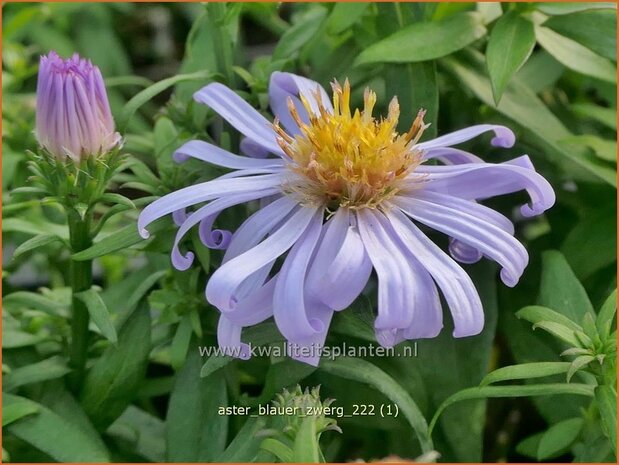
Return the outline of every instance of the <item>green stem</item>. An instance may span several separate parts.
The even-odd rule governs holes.
[[[85,367],[87,359],[89,314],[87,308],[83,302],[75,297],[76,293],[89,289],[92,285],[92,260],[84,261],[71,261],[70,272],[70,283],[73,295],[72,300],[71,339],[69,350],[69,363],[72,371],[69,377],[70,386],[74,393],[78,393],[82,385],[85,373]],[[77,212],[73,211],[69,213],[69,225],[71,252],[75,253],[84,250],[92,245],[90,229],[91,219],[91,213],[87,212],[83,219]]]

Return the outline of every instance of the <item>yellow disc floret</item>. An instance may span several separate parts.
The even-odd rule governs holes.
[[[292,100],[288,99],[288,107],[292,116],[301,129],[301,133],[293,137],[284,132],[275,119],[274,127],[278,135],[278,143],[290,158],[289,168],[295,174],[287,184],[287,189],[302,196],[305,202],[354,208],[373,207],[398,192],[400,181],[410,174],[422,161],[421,153],[415,146],[427,126],[423,122],[424,110],[419,112],[408,132],[400,135],[396,129],[400,112],[397,97],[390,102],[387,118],[376,119],[371,115],[376,101],[376,94],[369,89],[365,89],[363,110],[350,111],[350,86],[347,79],[342,87],[337,81],[332,84],[334,113],[326,110],[317,89],[314,96],[317,102],[319,112],[312,111],[310,103],[301,95],[301,100],[309,116],[309,123],[305,123],[300,117]]]

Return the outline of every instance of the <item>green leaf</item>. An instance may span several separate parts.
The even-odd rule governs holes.
[[[14,260],[22,255],[27,252],[29,252],[56,242],[62,242],[61,238],[55,235],[51,234],[40,234],[24,242],[18,247],[16,248],[12,258]]]
[[[617,259],[617,232],[616,211],[614,206],[610,208],[606,208],[585,214],[567,236],[564,241],[561,250],[569,262],[576,275],[582,280],[603,269],[615,263]]]
[[[484,386],[494,383],[503,381],[535,378],[544,377],[557,374],[566,373],[570,367],[570,362],[535,362],[508,366],[497,369],[487,375],[479,385]]]
[[[138,307],[125,322],[119,332],[117,345],[108,347],[103,354],[94,364],[87,374],[82,392],[81,399],[82,406],[97,428],[103,430],[119,417],[124,410],[131,402],[145,374],[150,350],[151,326],[148,307],[144,304]]]
[[[536,4],[536,8],[543,13],[550,15],[562,15],[596,9],[605,9],[616,10],[616,3],[612,2],[541,2]]]
[[[18,291],[3,297],[3,304],[8,308],[26,308],[40,311],[50,315],[64,317],[68,316],[68,306],[64,303],[52,299],[46,296],[37,293],[25,291]]]
[[[262,418],[249,418],[245,423],[239,432],[222,454],[218,456],[214,462],[221,463],[234,463],[251,462],[255,457],[259,450],[261,443],[265,437],[257,435],[265,428],[265,420]]]
[[[542,24],[549,28],[562,35],[572,39],[602,56],[611,60],[616,61],[617,51],[616,39],[617,27],[617,12],[612,10],[590,10],[564,15],[551,17]]]
[[[556,159],[558,163],[564,163],[567,159],[577,168],[598,178],[613,186],[617,186],[616,171],[594,157],[590,158],[584,157],[580,152],[567,149],[558,145],[558,141],[571,135],[567,129],[536,95],[536,94],[514,77],[504,92],[500,103],[495,109],[516,122],[536,136],[544,146],[548,148],[548,154]],[[466,65],[451,57],[445,57],[442,62],[462,84],[468,86],[479,99],[491,107],[495,107],[489,80],[478,70]],[[482,58],[479,53],[470,51],[473,59],[481,64]]]
[[[540,45],[560,62],[570,69],[574,71],[612,83],[616,83],[616,66],[607,59],[600,56],[575,41],[561,35],[548,28],[541,26],[536,26],[535,31],[536,37]]]
[[[223,372],[214,373],[204,379],[199,377],[201,360],[197,347],[193,346],[181,371],[178,373],[174,388],[171,394],[166,419],[166,430],[167,460],[171,462],[217,462],[216,458],[223,452],[226,444],[228,425],[228,416],[219,414],[219,408],[228,406],[228,399],[225,380]]]
[[[452,53],[463,48],[472,42],[482,37],[486,31],[480,16],[474,13],[467,12],[453,15],[444,20],[413,24],[370,46],[361,52],[355,61],[355,65],[362,65],[376,63],[403,63],[418,62],[436,59]]]
[[[574,374],[580,369],[596,359],[596,357],[589,355],[581,355],[576,358],[571,364],[568,372],[567,373],[567,382],[569,383]]]
[[[616,163],[617,157],[617,144],[615,140],[609,140],[590,134],[573,136],[560,141],[560,143],[583,145],[582,146],[590,147],[598,157],[603,160]]]
[[[212,73],[205,71],[197,71],[197,72],[185,74],[179,74],[169,78],[164,79],[152,85],[141,91],[129,100],[124,107],[120,115],[117,119],[117,123],[122,132],[125,128],[129,121],[133,115],[140,107],[153,98],[170,87],[182,82],[195,81],[203,81],[204,85],[212,77]]]
[[[36,404],[26,399],[16,398],[18,399],[8,403],[4,402],[2,414],[2,428],[24,417],[38,413],[40,409]]]
[[[593,307],[583,286],[575,275],[564,256],[561,252],[552,250],[543,252],[542,259],[542,272],[540,288],[540,294],[537,301],[540,306],[550,308],[563,315],[573,322],[580,322],[586,313],[594,313]],[[575,331],[581,329],[575,325],[567,325],[565,319],[556,322],[572,327]]]
[[[278,362],[271,364],[267,372],[265,382],[260,396],[246,403],[247,405],[254,406],[267,403],[272,400],[276,393],[287,387],[298,384],[302,380],[314,372],[316,367],[290,358],[286,358]]]
[[[617,312],[617,289],[615,289],[605,301],[600,310],[596,319],[596,326],[602,340],[606,340],[610,335],[612,328],[612,323]]]
[[[272,454],[278,458],[280,462],[285,463],[293,463],[293,451],[287,446],[281,442],[273,438],[267,438],[261,443],[260,448]]]
[[[537,460],[537,452],[541,438],[544,433],[538,433],[533,435],[526,438],[516,445],[516,451],[518,454],[526,456]]]
[[[3,383],[3,389],[7,391],[13,390],[21,386],[34,383],[55,379],[62,377],[71,371],[66,365],[62,357],[55,356],[35,363],[14,369],[8,374],[4,376]]]
[[[102,335],[112,343],[115,345],[118,339],[115,328],[112,322],[110,313],[100,295],[96,290],[91,288],[91,289],[84,291],[75,294],[75,297],[83,302],[86,306],[93,322],[101,332]]]
[[[574,331],[568,327],[558,323],[547,321],[542,321],[533,325],[533,329],[541,328],[556,337],[573,346],[580,346],[581,344],[576,336]]]
[[[595,120],[609,128],[616,131],[617,129],[617,110],[613,108],[607,108],[589,103],[573,103],[570,107],[577,115]]]
[[[368,2],[349,2],[345,3],[335,3],[333,9],[329,15],[326,25],[327,31],[331,34],[339,34],[347,30],[359,21],[370,5]]]
[[[34,345],[46,339],[46,336],[39,334],[33,334],[13,329],[9,329],[3,328],[2,341],[2,349],[11,349],[24,347]]]
[[[565,67],[544,50],[540,50],[533,53],[531,57],[527,60],[521,69],[516,74],[515,79],[519,81],[536,94],[554,85],[564,73]]]
[[[110,203],[117,204],[125,206],[129,209],[135,209],[136,207],[134,203],[128,198],[122,195],[115,193],[105,193],[100,199],[100,201]]]
[[[611,441],[613,451],[617,451],[617,394],[615,389],[612,386],[604,385],[595,388],[595,397],[601,416],[604,433]]]
[[[509,11],[498,20],[491,33],[486,51],[487,66],[495,102],[498,103],[505,88],[512,77],[528,59],[536,43],[534,28],[532,23],[522,17],[516,11]]]
[[[317,35],[323,25],[328,11],[324,7],[313,5],[303,13],[295,24],[282,35],[272,55],[272,60],[276,60],[289,57],[296,52]]]
[[[476,399],[485,398],[522,397],[573,394],[593,397],[594,386],[583,384],[571,383],[573,384],[551,384],[529,385],[507,386],[489,386],[470,388],[459,391],[444,401],[434,415],[430,424],[429,430],[431,434],[438,419],[445,409],[457,402]]]
[[[179,134],[172,120],[166,117],[161,117],[156,120],[153,132],[154,140],[155,154],[157,161],[157,165],[160,171],[166,170],[172,168],[175,164],[172,156],[172,152],[178,145],[178,140]]]
[[[582,329],[579,325],[567,317],[557,312],[545,307],[539,306],[527,306],[517,312],[516,315],[519,318],[524,319],[534,324],[537,324],[541,322],[552,322],[561,325],[574,332]]]
[[[378,367],[364,360],[353,358],[341,358],[336,361],[321,359],[320,369],[330,374],[370,385],[381,392],[397,405],[414,430],[424,453],[432,451],[433,447],[426,420],[415,402],[401,385],[390,376]]]
[[[90,260],[115,252],[128,248],[145,240],[139,234],[136,224],[130,224],[117,231],[108,235],[88,248],[72,255],[72,259],[78,261]],[[169,225],[169,221],[164,219],[155,222],[149,228],[149,232],[152,234],[165,230]]]
[[[78,424],[72,422],[49,409],[25,398],[5,393],[3,397],[3,408],[19,402],[29,404],[33,409],[37,409],[39,414],[25,417],[11,424],[7,428],[9,432],[60,462],[110,462],[110,456],[103,443],[99,438],[94,438]]]
[[[132,452],[139,455],[152,462],[160,463],[165,461],[165,425],[163,421],[149,413],[132,405],[130,405],[123,413],[106,431],[106,435],[122,440],[125,443],[130,443],[133,449]]]
[[[577,438],[583,426],[583,418],[573,418],[562,421],[551,426],[540,438],[537,451],[537,460],[542,461],[555,457],[568,450]]]
[[[190,317],[190,313],[186,313],[182,318],[177,327],[174,337],[170,346],[170,362],[173,368],[176,370],[180,369],[184,364],[191,339],[192,329]]]
[[[317,463],[321,461],[316,428],[316,418],[309,416],[303,419],[295,438],[293,449],[293,462],[298,463]]]

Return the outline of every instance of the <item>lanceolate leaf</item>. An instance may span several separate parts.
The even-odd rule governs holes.
[[[149,310],[146,305],[140,305],[125,322],[120,330],[117,345],[108,347],[101,357],[95,363],[88,373],[83,388],[81,402],[84,409],[98,428],[104,429],[116,419],[131,402],[136,391],[144,376],[150,350],[150,319]]]
[[[536,36],[539,43],[543,47],[560,62],[569,68],[577,72],[600,79],[607,82],[616,83],[616,66],[607,59],[595,53],[573,40],[556,33],[550,29],[539,25],[535,30]]]
[[[520,318],[524,319],[534,324],[537,324],[541,322],[552,322],[563,326],[574,332],[582,329],[579,325],[563,315],[557,312],[542,306],[528,306],[518,311],[516,315]]]
[[[566,451],[577,438],[581,430],[583,423],[583,418],[574,418],[565,420],[551,426],[541,437],[538,444],[537,457],[538,461],[547,460],[560,454]]]
[[[538,378],[562,373],[566,373],[569,369],[571,364],[570,362],[535,362],[517,365],[513,365],[500,368],[488,374],[482,381],[480,385],[483,386],[502,381]]]
[[[484,398],[519,397],[573,394],[593,397],[594,391],[594,386],[583,384],[571,383],[573,384],[550,384],[530,385],[508,386],[486,386],[482,387],[465,389],[456,393],[446,400],[439,408],[435,414],[430,424],[430,431],[431,433],[439,417],[446,408],[455,403],[460,401]]]
[[[612,448],[615,452],[617,449],[617,391],[612,387],[607,385],[595,387],[595,397],[600,413],[605,433],[612,443]]]
[[[55,235],[51,234],[42,234],[34,237],[28,240],[23,243],[17,248],[13,254],[13,259],[15,259],[27,252],[29,252],[53,243],[58,242],[62,242],[61,238]]]
[[[617,313],[617,290],[615,289],[607,299],[601,308],[596,319],[596,327],[603,341],[605,339],[610,335],[612,327],[612,323]]]
[[[514,11],[505,14],[498,20],[491,33],[486,52],[487,67],[492,85],[494,100],[498,103],[505,88],[511,78],[525,62],[531,53],[536,42],[533,24]]]
[[[118,339],[114,325],[111,319],[111,316],[107,308],[100,295],[96,290],[91,288],[91,289],[76,294],[74,295],[85,304],[92,320],[104,337],[114,344],[116,343]]]
[[[376,63],[405,63],[425,61],[435,59],[452,53],[464,47],[483,36],[486,32],[481,17],[474,13],[460,13],[451,16],[442,21],[436,21],[413,24],[372,45],[359,54],[355,62],[356,65]]]
[[[423,452],[428,452],[433,450],[432,442],[428,432],[426,420],[415,402],[404,389],[391,377],[376,366],[364,360],[353,358],[341,358],[336,361],[322,360],[320,366],[321,369],[331,374],[370,385],[381,392],[400,407],[403,414],[407,419],[415,431]]]
[[[9,374],[5,375],[3,381],[3,390],[10,391],[24,385],[60,378],[71,371],[59,356],[55,356],[50,358],[12,370]]]

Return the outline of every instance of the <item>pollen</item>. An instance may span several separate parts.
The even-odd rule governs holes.
[[[347,79],[342,87],[336,80],[333,84],[333,112],[328,111],[325,107],[318,89],[314,93],[318,111],[313,110],[309,101],[301,95],[301,101],[309,117],[308,123],[300,117],[292,99],[288,99],[288,107],[291,115],[302,131],[293,138],[280,127],[277,119],[273,123],[279,145],[290,158],[289,169],[295,174],[285,187],[292,192],[301,195],[306,202],[323,203],[332,207],[347,207],[352,208],[375,207],[398,192],[402,180],[410,175],[422,161],[422,152],[415,147],[427,125],[423,121],[425,110],[419,111],[408,132],[401,134],[396,130],[401,109],[395,96],[389,104],[387,117],[378,119],[371,116],[377,100],[376,94],[367,87],[364,93],[364,104],[362,110],[350,108],[350,85]]]

